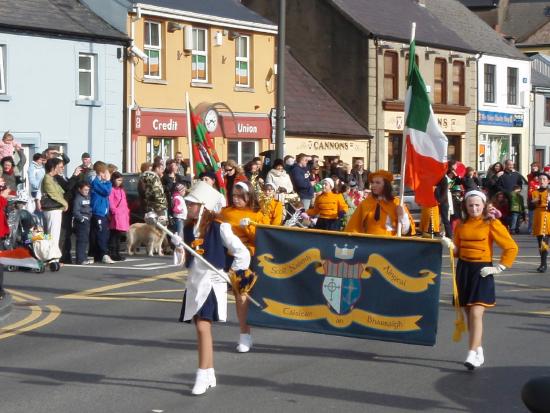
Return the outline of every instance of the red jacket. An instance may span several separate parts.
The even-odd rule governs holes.
[[[4,238],[10,234],[10,230],[8,225],[6,213],[6,207],[8,203],[7,199],[2,196],[0,196],[0,238]]]

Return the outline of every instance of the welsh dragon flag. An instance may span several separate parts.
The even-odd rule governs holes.
[[[408,88],[405,103],[405,125],[406,149],[405,182],[415,193],[415,199],[418,204],[426,207],[435,206],[437,202],[434,196],[434,187],[445,174],[447,166],[447,152],[448,140],[440,128],[433,112],[423,79],[420,74],[415,58],[409,58],[408,79]],[[413,37],[410,45],[409,56],[415,57],[415,42]]]
[[[208,171],[213,171],[216,175],[218,185],[221,193],[225,195],[226,191],[221,168],[219,166],[220,160],[213,143],[212,138],[208,132],[200,116],[194,112],[192,106],[189,105],[191,117],[191,122],[193,133],[192,147],[195,166],[195,173],[198,177],[200,173]]]

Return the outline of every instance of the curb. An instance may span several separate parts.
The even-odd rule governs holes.
[[[4,297],[0,301],[0,322],[7,318],[11,312],[12,308],[12,298],[10,294],[6,292]]]

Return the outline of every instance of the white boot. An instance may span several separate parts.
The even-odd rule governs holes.
[[[239,339],[238,345],[236,347],[237,352],[242,353],[244,353],[249,352],[252,346],[252,338],[250,334],[240,334]]]
[[[479,362],[479,366],[483,365],[484,363],[484,354],[483,349],[480,345],[476,350],[478,362]]]
[[[213,386],[209,376],[209,369],[198,369],[196,373],[196,378],[194,386],[191,392],[194,395],[199,395],[204,394],[209,387],[215,387]]]
[[[207,368],[209,383],[210,381],[210,387],[216,387],[217,382],[216,381],[215,371],[214,368],[209,368],[208,370]]]
[[[475,368],[480,366],[476,351],[472,350],[470,350],[464,363],[468,370],[474,370]]]

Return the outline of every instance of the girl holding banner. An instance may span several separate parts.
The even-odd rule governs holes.
[[[506,228],[498,219],[494,219],[488,214],[485,194],[474,189],[465,195],[462,205],[465,220],[457,226],[454,236],[454,244],[455,252],[459,258],[456,271],[456,280],[458,292],[458,304],[463,307],[467,318],[469,334],[469,350],[464,364],[470,371],[484,363],[484,355],[482,345],[483,316],[485,309],[495,305],[495,287],[493,275],[499,274],[505,269],[511,267],[518,252],[518,247]],[[493,266],[492,262],[493,240],[502,250],[502,255],[499,264]],[[443,238],[448,247],[453,247],[453,243],[447,238]]]
[[[212,269],[204,262],[190,254],[187,258],[188,275],[181,313],[180,321],[190,322],[194,321],[196,327],[198,343],[199,365],[192,394],[197,395],[205,393],[208,388],[216,386],[216,379],[213,364],[213,341],[211,329],[214,321],[226,322],[227,310],[227,283]],[[216,220],[216,215],[214,211],[219,202],[219,192],[205,182],[198,182],[185,198],[187,205],[187,216],[188,220],[184,230],[184,241],[215,268],[224,269],[227,261],[226,251],[232,257],[231,272],[241,276],[250,265],[250,253],[240,239],[233,233],[229,224],[223,224]],[[183,243],[179,236],[175,235],[171,238],[175,245]]]
[[[233,231],[248,249],[251,255],[254,255],[255,249],[255,226],[250,224],[261,223],[269,224],[268,219],[261,212],[254,192],[251,185],[247,182],[239,182],[234,185],[232,197],[232,206],[222,209],[220,216],[221,221],[230,224]],[[239,340],[236,350],[241,353],[248,352],[252,346],[252,338],[250,332],[250,327],[247,323],[248,303],[246,295],[235,293],[237,315],[239,320],[240,330]]]
[[[364,233],[373,235],[396,236],[398,223],[402,224],[402,233],[414,235],[415,231],[414,221],[411,216],[407,208],[399,205],[399,198],[393,196],[392,190],[393,173],[383,170],[379,170],[370,174],[368,179],[370,183],[371,195],[361,202],[350,219],[344,230],[345,232],[360,233]]]

